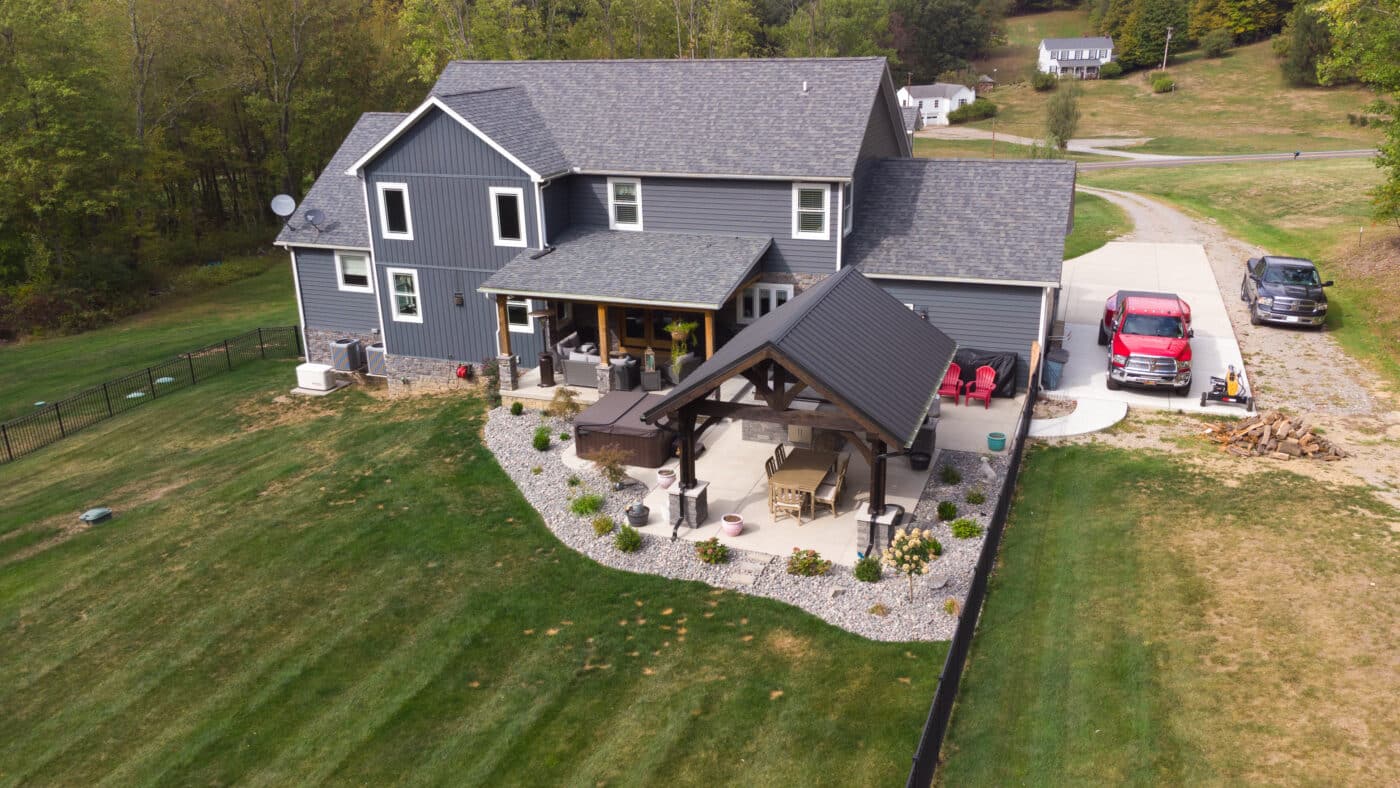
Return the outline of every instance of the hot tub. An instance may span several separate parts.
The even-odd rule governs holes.
[[[626,463],[630,465],[653,468],[662,466],[672,454],[673,435],[657,426],[641,422],[641,414],[661,399],[660,395],[650,395],[643,391],[616,391],[608,394],[576,417],[574,426],[575,448],[579,457],[592,460],[602,448],[615,445],[627,453]]]

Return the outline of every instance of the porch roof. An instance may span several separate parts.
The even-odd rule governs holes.
[[[717,311],[750,277],[772,242],[770,237],[735,236],[623,231],[583,228],[564,231],[550,250],[524,250],[482,284],[479,292],[548,299],[575,299],[610,303],[639,304]]]

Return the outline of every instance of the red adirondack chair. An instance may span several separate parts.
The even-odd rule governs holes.
[[[982,400],[986,409],[990,408],[990,399],[995,387],[995,369],[989,365],[977,368],[975,380],[969,384],[966,390],[966,401],[969,405],[974,399]]]
[[[938,396],[943,397],[951,396],[954,400],[955,405],[960,404],[959,400],[963,389],[963,384],[961,380],[961,367],[955,362],[950,364],[938,390]]]

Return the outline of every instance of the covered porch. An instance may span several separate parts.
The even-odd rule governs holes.
[[[743,291],[758,280],[759,262],[772,242],[768,237],[721,236],[580,229],[563,232],[554,246],[523,252],[478,288],[496,300],[498,323],[498,357],[502,371],[502,390],[527,399],[549,399],[554,385],[567,385],[584,393],[587,402],[615,389],[657,391],[673,386],[713,355],[733,331]],[[518,324],[523,316],[543,323],[545,347],[551,358],[550,370],[540,370],[534,358],[516,358],[508,326]],[[688,328],[677,335],[673,329],[678,323]]]

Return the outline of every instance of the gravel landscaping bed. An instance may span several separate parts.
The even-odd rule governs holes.
[[[577,472],[562,464],[559,434],[572,431],[569,422],[529,411],[518,417],[499,407],[490,412],[485,429],[486,445],[556,537],[568,546],[602,564],[627,571],[701,582],[791,603],[839,627],[868,638],[881,641],[946,640],[952,636],[957,617],[944,611],[947,599],[954,599],[960,611],[984,536],[960,540],[952,536],[948,523],[938,523],[936,510],[939,500],[955,501],[959,515],[972,518],[985,529],[995,505],[1006,460],[993,456],[986,472],[978,454],[942,451],[915,512],[913,526],[930,528],[945,550],[926,575],[915,579],[915,602],[907,600],[908,580],[887,570],[879,583],[858,582],[848,568],[834,565],[828,574],[816,577],[793,576],[786,573],[786,557],[732,550],[727,563],[712,567],[696,558],[695,541],[660,539],[644,533],[640,550],[624,554],[614,546],[613,535],[595,536],[591,521],[601,513],[615,518],[620,528],[626,521],[624,506],[640,497],[633,491],[612,494],[604,477],[591,467]],[[569,510],[573,498],[588,493],[603,495],[606,499],[600,513],[580,517]],[[532,444],[533,431],[543,423],[554,436],[548,451],[537,451]],[[953,485],[941,482],[939,470],[944,464],[957,469],[962,479]],[[988,497],[980,506],[966,503],[966,495],[975,488]],[[733,578],[748,573],[756,578],[746,586]],[[568,484],[571,477],[578,478],[578,485]],[[912,525],[906,512],[905,526]]]

